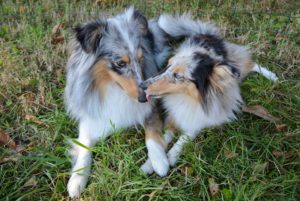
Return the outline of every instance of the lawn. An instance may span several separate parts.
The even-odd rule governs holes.
[[[69,1],[65,0],[21,1],[1,0],[0,8],[0,131],[7,134],[21,147],[18,153],[0,144],[0,200],[68,200],[66,185],[69,177],[70,165],[67,152],[68,146],[67,139],[77,137],[76,122],[70,119],[64,110],[63,93],[65,82],[65,66],[68,55],[67,44],[72,35],[72,27],[88,19],[94,18],[100,15],[115,14],[132,4],[150,18],[165,12],[174,13],[189,10],[195,17],[214,22],[222,29],[222,34],[230,41],[251,46],[255,60],[275,72],[280,79],[276,82],[269,81],[257,74],[250,74],[241,85],[242,93],[247,105],[261,105],[281,121],[279,126],[274,123],[247,113],[240,114],[237,121],[220,127],[204,130],[195,142],[187,145],[176,167],[171,169],[167,177],[161,178],[155,175],[148,176],[142,173],[139,168],[146,158],[143,130],[132,129],[117,131],[107,141],[98,143],[95,148],[91,179],[87,188],[82,195],[82,200],[284,200],[300,200],[300,17],[299,2],[286,0],[242,1],[177,1],[163,0],[127,1],[119,0]],[[219,186],[216,195],[212,196],[209,186],[211,179]]]

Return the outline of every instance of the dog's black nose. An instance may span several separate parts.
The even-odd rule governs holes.
[[[146,82],[143,82],[139,84],[139,86],[142,90],[146,90],[147,89],[147,85]]]
[[[144,91],[140,91],[139,94],[138,101],[142,103],[148,102],[147,101],[146,93]]]

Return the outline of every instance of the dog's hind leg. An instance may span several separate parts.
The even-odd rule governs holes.
[[[166,146],[163,139],[161,137],[161,133],[162,125],[157,111],[155,109],[154,111],[146,120],[144,126],[145,128],[146,144],[148,151],[148,156],[151,162],[152,166],[154,170],[158,175],[162,177],[166,175],[169,169],[169,164],[166,153],[165,148],[166,150]],[[147,172],[146,168],[144,171]]]
[[[91,147],[95,146],[95,145],[100,138],[103,138],[107,136],[101,136],[101,130],[99,127],[100,122],[95,120],[89,119],[82,119],[79,124],[79,136],[77,140],[78,143],[73,143],[70,152],[72,155],[73,162],[72,173],[67,186],[68,192],[70,197],[73,198],[79,197],[81,192],[83,191],[88,181],[89,174],[91,169],[92,157]]]

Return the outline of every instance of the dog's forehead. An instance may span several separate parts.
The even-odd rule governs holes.
[[[169,62],[170,62],[169,64],[171,68],[178,68],[179,65],[182,69],[183,67],[185,68],[189,68],[191,65],[193,61],[192,57],[192,53],[190,52],[181,51],[177,53],[176,53]]]
[[[125,56],[130,58],[132,60],[140,59],[143,54],[142,50],[140,47],[140,42],[137,38],[133,36],[129,36],[128,34],[119,32],[118,34],[114,33],[110,33],[112,32],[108,33],[102,43],[102,50],[104,50],[104,49],[108,52],[112,52],[112,54],[121,57]],[[118,32],[118,30],[113,30],[113,32]]]
[[[137,29],[137,25],[134,21],[130,21],[124,20],[117,18],[118,19],[113,19],[109,21],[110,25],[109,26],[109,32],[108,37],[111,36],[115,41],[119,43],[120,46],[126,47],[127,51],[132,54],[135,53],[139,45],[141,38],[140,33],[135,29]]]

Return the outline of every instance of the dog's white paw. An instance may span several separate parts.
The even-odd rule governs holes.
[[[167,175],[169,168],[169,162],[167,158],[168,157],[163,157],[158,161],[159,160],[154,160],[152,163],[153,168],[156,173],[161,177],[163,177]]]
[[[77,198],[81,195],[80,194],[84,189],[86,185],[88,180],[88,176],[82,175],[76,174],[78,173],[73,173],[68,182],[67,188],[69,195],[69,197],[73,198]]]
[[[171,149],[168,153],[167,156],[168,154],[168,158],[170,166],[174,167],[176,164],[178,158],[178,154],[176,150]]]
[[[145,173],[149,175],[153,173],[154,170],[151,163],[150,159],[146,159],[148,160],[141,166],[141,170]]]
[[[151,140],[147,140],[146,144],[148,149],[148,155],[152,165],[154,171],[161,177],[163,177],[167,175],[169,168],[169,163],[165,150],[162,145],[150,139]],[[148,166],[147,166],[148,168],[150,167]],[[145,166],[144,168],[146,168]]]

